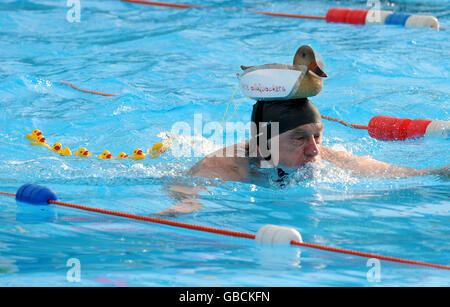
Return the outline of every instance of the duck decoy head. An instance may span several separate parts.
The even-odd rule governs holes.
[[[324,71],[324,64],[319,55],[309,46],[303,44],[297,51],[294,57],[293,65],[304,65],[308,67],[308,71],[319,77],[324,78],[328,76]]]

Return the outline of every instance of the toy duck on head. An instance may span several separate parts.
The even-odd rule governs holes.
[[[256,66],[240,66],[245,71],[238,75],[242,92],[250,98],[257,100],[285,100],[311,97],[319,94],[323,86],[323,80],[327,75],[324,70],[324,64],[315,51],[309,46],[305,45],[298,48],[293,60],[293,65],[281,64],[268,64]]]

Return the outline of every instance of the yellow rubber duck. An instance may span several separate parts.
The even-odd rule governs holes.
[[[54,144],[51,148],[52,151],[57,152],[61,150],[62,148],[62,144],[57,142],[57,143]]]
[[[101,155],[100,155],[96,158],[101,159],[111,159],[113,158],[111,154],[108,150],[104,150]]]
[[[93,154],[89,152],[86,148],[83,147],[79,149],[74,155],[75,156],[85,157],[89,157]]]
[[[293,65],[288,67],[287,69],[301,70],[303,72],[298,79],[299,86],[294,94],[288,99],[305,98],[315,96],[322,90],[323,84],[322,78],[328,77],[327,75],[323,70],[323,62],[316,59],[317,55],[310,46],[305,45],[298,48],[293,60]],[[277,68],[286,69],[286,64],[267,64],[272,68]],[[257,66],[245,66],[241,65],[241,69],[245,71],[246,70]]]
[[[42,132],[38,129],[34,129],[36,130],[33,130],[31,134],[27,134],[26,137],[28,139],[34,141],[36,141],[38,136],[42,136]]]
[[[70,149],[71,148],[65,147],[67,148],[61,149],[62,150],[58,151],[58,154],[64,156],[68,156],[72,155],[72,153]]]
[[[168,145],[161,142],[154,144],[152,148],[148,150],[149,156],[151,159],[160,157],[162,153],[163,153],[169,149],[170,148],[169,145]]]
[[[62,144],[57,142],[49,149],[51,150],[58,153],[60,155],[65,156],[72,155],[72,154],[71,150],[67,147],[63,149],[62,146],[63,148]]]
[[[50,146],[44,142],[46,141],[46,140],[44,136],[40,135],[42,136],[37,136],[36,141],[30,142],[30,145],[36,146],[34,145],[40,145],[45,147],[49,149],[50,149]]]
[[[146,155],[145,155],[141,149],[138,148],[134,150],[133,155],[128,158],[135,160],[140,160],[144,159]]]
[[[128,157],[128,155],[126,153],[122,152],[118,154],[117,158],[119,159],[123,159]]]

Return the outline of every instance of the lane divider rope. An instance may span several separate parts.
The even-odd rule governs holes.
[[[281,17],[308,19],[324,20],[328,23],[343,23],[356,25],[377,24],[396,25],[408,27],[418,27],[440,29],[448,29],[445,27],[441,27],[437,18],[431,15],[413,15],[388,11],[370,9],[372,10],[340,8],[332,8],[328,10],[326,16],[317,16],[269,12],[245,9],[225,7],[220,7],[224,9],[236,11],[243,11],[258,14]],[[123,2],[148,5],[183,9],[194,8],[204,8],[211,9],[216,8],[209,6],[201,6],[185,4],[178,4],[152,1],[136,0],[119,0]]]
[[[60,85],[64,85],[72,88],[78,91],[85,93],[93,94],[103,96],[117,96],[116,94],[112,94],[104,93],[88,90],[84,90],[77,87],[71,83],[66,81],[62,81],[60,84]]]
[[[366,125],[364,125],[350,124],[342,120],[340,120],[336,118],[330,117],[323,115],[321,115],[322,118],[327,120],[337,122],[345,126],[357,129],[367,130],[370,128]]]
[[[203,6],[184,4],[168,3],[151,1],[133,0],[121,0],[122,2],[126,2],[138,4],[150,5],[154,6],[167,7],[183,9],[192,8],[208,8],[207,6]]]
[[[137,220],[161,224],[176,227],[229,236],[250,239],[255,239],[256,235],[252,234],[215,228],[184,223],[168,220],[114,211],[61,202],[56,200],[48,199],[47,203],[86,211]],[[292,240],[290,243],[293,245],[333,252],[369,258],[374,258],[387,261],[414,265],[423,266],[439,269],[450,270],[450,266],[448,266],[405,259],[362,252],[331,247]],[[0,192],[1,195],[16,196],[16,194],[10,193]],[[40,187],[40,188],[51,192],[50,190]]]

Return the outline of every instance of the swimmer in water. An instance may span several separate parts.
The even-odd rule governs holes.
[[[267,128],[265,132],[258,130],[252,133],[252,140],[256,142],[257,155],[253,158],[249,156],[250,152],[251,142],[237,144],[229,148],[225,148],[209,155],[194,166],[190,171],[189,175],[210,178],[220,178],[224,180],[252,182],[253,177],[258,176],[258,167],[263,160],[272,158],[262,155],[260,140],[266,138],[269,144],[276,140],[278,144],[278,164],[271,167],[277,167],[280,174],[285,174],[284,169],[298,168],[310,163],[316,163],[322,160],[330,162],[341,168],[351,171],[353,175],[359,176],[382,177],[407,177],[424,175],[434,173],[438,174],[448,172],[448,166],[438,170],[408,168],[390,165],[384,162],[378,161],[366,156],[359,157],[346,152],[336,151],[322,145],[322,135],[324,128],[319,111],[308,98],[282,101],[259,101],[253,106],[252,121],[258,129],[261,123],[279,123],[279,131],[277,135],[271,135],[271,129]],[[227,150],[237,152],[245,150],[246,156],[226,157]]]
[[[355,156],[347,152],[333,150],[322,145],[322,134],[324,129],[318,109],[306,98],[280,101],[259,101],[253,106],[252,119],[253,124],[252,137],[249,142],[237,144],[217,151],[207,156],[192,167],[188,174],[192,176],[211,178],[219,178],[226,181],[237,181],[258,184],[264,175],[263,163],[276,169],[281,182],[291,169],[297,169],[309,164],[316,164],[323,160],[327,161],[340,168],[348,170],[355,176],[380,177],[408,177],[435,174],[449,177],[449,165],[434,170],[409,168],[391,165],[366,156]],[[156,214],[174,216],[190,213],[202,207],[196,200],[198,191],[192,188],[180,186],[172,186],[171,189],[181,202]],[[274,134],[270,126],[278,122],[278,133]],[[265,130],[260,123],[268,123]],[[263,150],[266,145],[273,147],[268,150]]]

